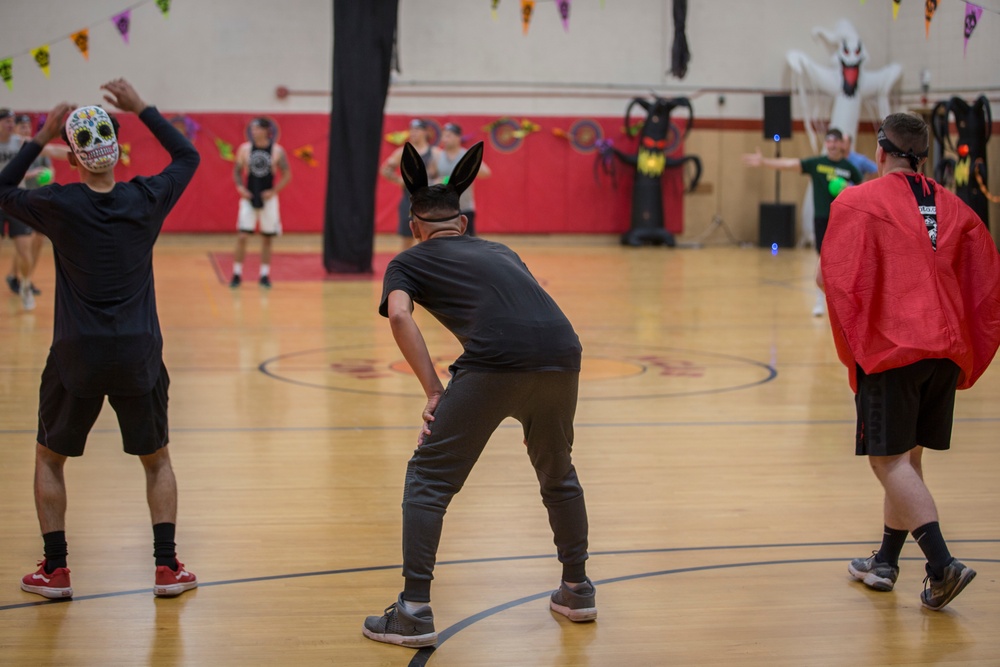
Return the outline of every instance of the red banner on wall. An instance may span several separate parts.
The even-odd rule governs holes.
[[[481,233],[621,233],[629,229],[633,168],[617,162],[617,186],[611,177],[595,169],[596,153],[579,152],[566,138],[553,134],[554,129],[568,130],[578,117],[548,117],[532,119],[541,129],[526,135],[513,150],[500,151],[493,147],[484,128],[496,121],[496,117],[466,115],[428,118],[439,126],[452,121],[462,126],[466,147],[478,141],[486,141],[485,160],[494,175],[476,182],[477,230]],[[235,232],[238,200],[233,173],[234,164],[218,155],[217,139],[236,147],[246,140],[246,127],[255,115],[226,113],[188,113],[198,128],[194,141],[203,159],[193,181],[165,223],[164,232]],[[277,141],[286,149],[293,179],[280,196],[283,229],[287,232],[322,232],[326,197],[328,116],[324,114],[271,114],[279,129]],[[119,114],[121,141],[131,143],[131,163],[115,168],[118,180],[156,173],[168,163],[168,156],[134,115]],[[391,233],[397,229],[397,207],[401,194],[400,187],[379,176],[376,198],[375,231]],[[666,228],[675,233],[683,232],[683,201],[681,173],[674,169],[663,176]],[[637,141],[623,134],[622,118],[591,118],[620,151],[634,155]],[[386,116],[383,134],[407,129],[411,116]],[[295,150],[310,145],[315,165],[295,156]],[[397,146],[383,140],[379,159],[384,160]],[[66,167],[57,167],[60,180],[66,180]],[[167,119],[177,115],[165,111]]]

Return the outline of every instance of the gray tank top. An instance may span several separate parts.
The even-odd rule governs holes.
[[[462,148],[453,159],[448,157],[446,153],[442,150],[437,161],[438,178],[437,183],[441,183],[452,174],[458,162],[468,149]],[[474,184],[470,184],[469,188],[460,196],[460,211],[465,212],[475,210],[474,189]]]

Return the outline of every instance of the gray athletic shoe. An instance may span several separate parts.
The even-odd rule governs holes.
[[[20,282],[19,289],[19,293],[24,310],[31,311],[35,309],[36,303],[30,280],[26,279]]]
[[[924,580],[925,589],[921,594],[921,601],[924,607],[935,611],[940,610],[956,597],[976,575],[977,572],[955,559],[944,569],[942,580],[933,579],[929,574]]]
[[[880,591],[892,591],[899,574],[899,568],[876,560],[877,551],[873,551],[872,556],[868,558],[856,558],[851,561],[848,568],[851,575],[872,589]]]
[[[586,584],[575,591],[569,588],[564,582],[560,582],[560,587],[552,593],[550,600],[550,609],[565,616],[574,622],[583,622],[595,620],[597,616],[597,611],[595,599],[596,592],[591,580],[587,577]]]
[[[430,606],[424,606],[413,613],[407,612],[401,594],[396,602],[387,608],[382,616],[368,616],[364,623],[363,634],[373,640],[407,647],[418,648],[435,644],[438,636],[434,629],[433,614]]]

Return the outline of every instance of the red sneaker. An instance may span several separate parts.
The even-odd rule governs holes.
[[[177,596],[188,590],[196,588],[198,584],[196,576],[186,570],[184,564],[178,561],[178,569],[175,571],[166,566],[157,566],[155,576],[154,595],[165,597]]]
[[[26,592],[37,594],[52,599],[72,598],[73,592],[70,581],[70,569],[63,567],[57,568],[51,573],[45,573],[45,559],[39,563],[39,569],[35,572],[24,576],[21,581],[21,589]]]

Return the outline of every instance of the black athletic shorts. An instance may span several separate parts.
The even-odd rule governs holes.
[[[42,376],[40,391],[37,442],[54,452],[66,456],[79,456],[83,454],[87,438],[103,406],[104,397],[81,397],[72,395],[63,385],[50,355]],[[108,401],[116,413],[121,431],[125,453],[135,455],[146,455],[154,453],[169,443],[167,411],[169,378],[166,368],[161,361],[159,378],[150,393],[138,396],[108,396]]]
[[[856,454],[860,456],[890,456],[906,453],[917,445],[936,450],[949,450],[959,369],[953,361],[945,359],[925,359],[910,365],[867,376],[861,368],[857,369],[858,390],[856,395],[857,421]]]
[[[34,231],[31,227],[17,219],[10,216],[0,210],[0,237],[6,236],[12,239],[16,237],[31,235]]]

